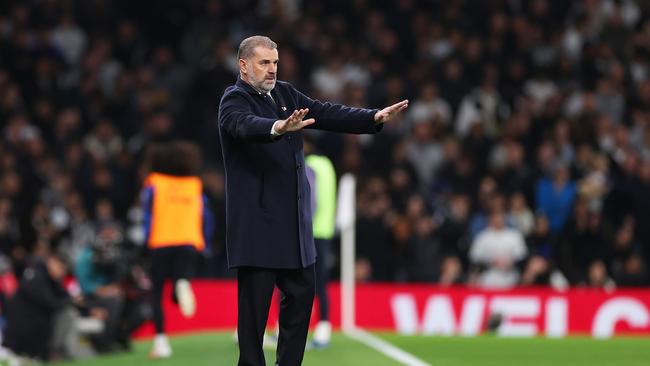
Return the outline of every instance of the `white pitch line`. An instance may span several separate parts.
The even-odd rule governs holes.
[[[395,346],[359,328],[355,328],[350,330],[345,331],[345,334],[352,338],[357,340],[395,360],[404,365],[411,366],[431,366],[430,364]]]

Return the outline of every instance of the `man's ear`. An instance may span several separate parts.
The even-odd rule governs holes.
[[[240,73],[245,74],[246,74],[246,60],[242,59],[239,59],[239,61]]]

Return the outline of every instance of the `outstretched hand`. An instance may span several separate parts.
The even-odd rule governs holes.
[[[302,120],[310,110],[306,107],[305,109],[295,110],[287,119],[278,121],[276,125],[274,126],[275,130],[278,134],[283,134],[287,132],[296,131],[314,123],[316,119],[312,118],[306,120]]]
[[[375,114],[374,119],[376,123],[382,123],[387,122],[393,118],[402,111],[408,107],[409,100],[404,100],[402,101],[387,107],[379,111]]]

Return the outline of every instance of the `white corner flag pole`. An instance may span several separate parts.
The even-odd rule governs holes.
[[[355,313],[355,254],[356,190],[356,180],[352,174],[347,173],[340,179],[337,207],[337,224],[341,237],[341,313],[341,328],[344,334],[359,341],[393,359],[402,365],[411,366],[432,366],[426,362],[374,335],[356,326]]]
[[[340,231],[341,240],[341,325],[343,332],[352,332],[355,328],[355,280],[354,276],[355,258],[355,227],[356,197],[355,193],[356,187],[356,181],[354,175],[347,173],[340,179],[337,207],[337,225]]]

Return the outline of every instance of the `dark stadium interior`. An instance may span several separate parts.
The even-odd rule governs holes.
[[[214,220],[215,234],[197,265],[200,278],[233,278],[226,261],[223,167],[216,120],[221,94],[238,77],[237,44],[248,35],[265,34],[277,42],[280,60],[278,76],[312,97],[353,106],[376,108],[409,98],[409,109],[376,136],[311,133],[317,148],[333,160],[338,176],[350,172],[357,176],[357,280],[367,281],[508,286],[534,285],[606,287],[641,287],[650,285],[650,23],[648,1],[454,0],[341,1],[209,0],[164,1],[84,0],[2,0],[0,12],[0,272],[19,279],[32,260],[55,253],[74,269],[79,256],[108,227],[114,230],[122,264],[146,266],[140,203],[144,152],[151,143],[183,139],[199,144],[203,157],[202,177]],[[524,239],[522,249],[490,247],[487,252],[503,254],[493,258],[472,248],[485,231],[507,228]],[[514,277],[485,276],[491,269],[508,267]],[[338,248],[329,259],[333,278],[338,277]]]

